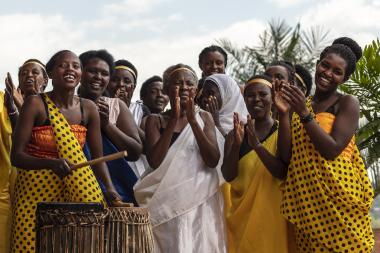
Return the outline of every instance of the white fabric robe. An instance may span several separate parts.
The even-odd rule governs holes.
[[[216,169],[207,167],[202,158],[195,138],[189,123],[183,130],[178,138],[169,149],[167,154],[160,166],[155,170],[138,181],[134,187],[135,197],[140,206],[148,208],[152,224],[155,241],[155,252],[160,253],[197,253],[201,252],[214,253],[226,253],[226,239],[224,218],[222,208],[223,204],[221,195],[219,191],[219,181]],[[198,112],[196,118],[202,129],[204,124]]]

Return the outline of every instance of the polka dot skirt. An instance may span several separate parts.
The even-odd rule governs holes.
[[[287,177],[282,205],[282,212],[286,218],[296,226],[296,241],[299,252],[371,252],[374,242],[369,213],[373,197],[373,191],[364,165],[357,147],[351,142],[350,156],[340,155],[333,160],[324,159],[315,148],[302,125],[298,115],[293,114],[292,123],[292,155]],[[307,105],[311,111],[311,99],[308,99]],[[317,120],[323,121],[325,119],[321,118]]]
[[[12,239],[12,252],[35,252],[36,236],[36,217],[35,213],[38,202],[100,202],[104,203],[104,198],[98,183],[90,167],[89,166],[77,170],[62,180],[50,170],[45,169],[39,170],[19,170],[15,188],[15,194],[13,212]],[[59,153],[59,158],[64,158],[73,164],[85,162],[86,160],[78,141],[69,126],[66,120],[49,98],[45,94],[45,99],[48,105],[49,115]]]

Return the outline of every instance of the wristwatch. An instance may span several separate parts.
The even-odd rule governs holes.
[[[301,116],[301,115],[299,116],[300,118],[301,123],[305,124],[313,120],[314,119],[314,115],[310,112],[309,114],[305,116]]]

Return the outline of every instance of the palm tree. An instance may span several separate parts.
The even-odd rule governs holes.
[[[223,47],[230,56],[230,60],[228,64],[229,73],[236,79],[243,83],[253,75],[264,71],[268,65],[272,62],[280,60],[284,60],[301,64],[313,72],[318,55],[321,51],[329,42],[328,35],[329,33],[321,27],[313,27],[307,30],[301,30],[301,26],[298,22],[295,27],[291,27],[283,20],[273,20],[268,23],[268,28],[259,36],[260,40],[260,45],[251,47],[247,46],[239,48],[232,44],[232,42],[226,39],[221,39],[217,41],[219,45]]]
[[[357,143],[365,160],[366,165],[372,178],[373,185],[375,189],[375,194],[380,194],[380,141],[380,114],[379,116],[380,108],[380,40],[378,38],[364,48],[362,58],[358,61],[356,71],[352,74],[350,79],[345,85],[341,86],[341,90],[346,93],[355,95],[360,100],[361,114],[362,118],[359,130],[357,134]]]

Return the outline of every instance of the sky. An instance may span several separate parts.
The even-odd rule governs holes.
[[[320,26],[330,31],[330,37],[349,36],[356,40],[362,47],[380,35],[380,0],[272,0],[250,1],[236,0],[232,1],[200,0],[183,1],[179,0],[112,0],[106,1],[96,0],[34,1],[14,0],[3,2],[0,11],[0,55],[2,59],[0,66],[0,80],[4,80],[7,72],[11,73],[16,84],[18,67],[28,58],[36,58],[46,63],[55,52],[62,49],[68,49],[78,54],[91,49],[107,49],[116,59],[127,59],[137,67],[139,73],[137,91],[143,81],[153,75],[161,75],[166,68],[174,64],[183,63],[190,65],[200,74],[197,62],[200,51],[205,47],[215,43],[219,39],[228,39],[238,47],[257,45],[261,34],[271,19],[285,19],[290,26],[300,22],[304,30],[314,26]],[[0,81],[0,89],[4,89],[4,81]],[[138,92],[134,93],[134,99],[138,98]]]

